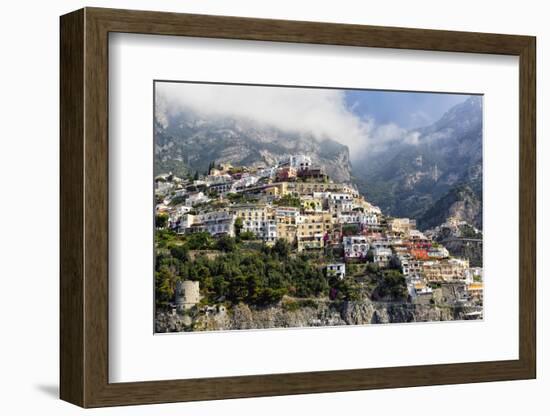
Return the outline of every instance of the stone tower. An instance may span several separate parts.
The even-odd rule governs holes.
[[[175,301],[177,310],[181,311],[189,309],[196,305],[200,300],[200,287],[198,281],[193,281],[188,280],[184,281],[178,281],[176,285]]]

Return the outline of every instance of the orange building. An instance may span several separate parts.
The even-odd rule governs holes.
[[[429,260],[428,251],[425,249],[411,249],[410,252],[411,256],[416,259],[419,260]]]

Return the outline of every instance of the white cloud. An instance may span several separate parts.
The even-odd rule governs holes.
[[[353,159],[358,159],[366,151],[406,138],[407,132],[394,124],[378,126],[373,120],[358,117],[346,103],[344,92],[340,90],[279,87],[267,87],[212,84],[168,83],[156,83],[157,103],[172,111],[179,111],[183,109],[189,109],[203,116],[213,116],[243,118],[262,124],[273,126],[285,131],[312,134],[319,139],[330,138],[348,146]]]

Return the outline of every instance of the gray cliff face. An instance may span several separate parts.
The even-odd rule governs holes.
[[[482,229],[482,202],[470,186],[465,185],[461,185],[453,188],[435,203],[423,216],[418,219],[418,224],[421,229],[425,229],[432,228],[452,218],[458,221],[464,221],[478,228]]]
[[[329,138],[318,139],[311,135],[293,132],[284,132],[271,126],[261,125],[247,120],[228,118],[203,118],[191,112],[178,112],[173,114],[157,113],[155,123],[155,174],[171,171],[177,175],[183,175],[196,171],[205,172],[212,161],[230,163],[236,166],[243,165],[253,166],[261,164],[272,165],[292,154],[306,154],[311,157],[314,164],[323,167],[332,179],[339,182],[351,182],[351,166],[348,148]]]
[[[435,241],[444,245],[452,256],[469,259],[471,266],[482,267],[483,263],[483,233],[479,230],[473,227],[466,221],[466,223],[450,228],[444,224],[437,226],[429,231]],[[459,219],[465,219],[459,217]]]
[[[344,302],[339,305],[321,302],[317,307],[308,307],[293,311],[289,311],[277,306],[260,309],[253,309],[243,304],[238,305],[230,312],[224,311],[199,315],[193,318],[186,316],[174,315],[162,313],[157,316],[156,325],[156,332],[177,332],[193,330],[224,330],[257,329],[338,326],[418,322],[462,320],[466,319],[469,312],[478,311],[474,307],[458,306],[443,306],[428,304],[378,303],[367,301],[359,302]]]

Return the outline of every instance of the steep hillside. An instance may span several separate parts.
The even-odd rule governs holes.
[[[462,184],[453,188],[446,194],[432,205],[418,220],[418,224],[420,228],[425,229],[431,228],[444,223],[447,219],[452,217],[459,221],[464,221],[470,224],[474,224],[477,228],[482,228],[482,209],[481,202],[474,191],[468,185]]]

